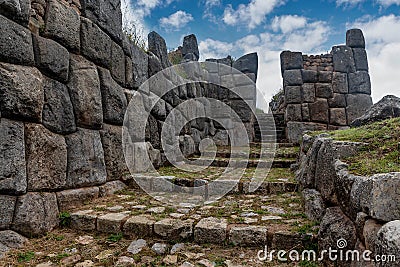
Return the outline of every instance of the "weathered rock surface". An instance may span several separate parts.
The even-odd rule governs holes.
[[[107,172],[107,181],[119,180],[125,175],[129,173],[125,160],[123,152],[122,141],[122,129],[121,127],[104,124],[103,130],[100,131],[102,143],[103,144],[104,156]]]
[[[73,105],[77,123],[78,126],[97,129],[101,128],[103,120],[102,100],[100,88],[100,83],[96,66],[92,63],[80,56],[71,56],[71,67],[70,80],[68,84],[71,100]]]
[[[101,92],[103,107],[103,113],[104,121],[111,124],[118,125],[122,125],[127,106],[127,101],[124,93],[124,89],[117,83],[114,80],[108,70],[102,68],[98,68],[99,74],[101,87]]]
[[[74,112],[72,103],[69,94],[67,86],[55,80],[49,78],[45,78],[44,83],[44,96],[43,119],[43,125],[47,128],[53,132],[60,134],[67,134],[75,132],[76,128]]]
[[[134,45],[131,45],[132,60],[133,66],[133,81],[134,79],[133,86],[136,88],[138,88],[148,79],[149,71],[154,70],[154,68],[150,68],[150,63],[154,61],[150,61],[149,57],[143,50],[138,47]]]
[[[358,127],[364,125],[371,123],[388,119],[398,117],[400,117],[400,98],[395,96],[389,95],[383,98],[369,109],[367,111],[364,115],[357,119],[352,122],[352,126]]]
[[[91,188],[72,189],[59,192],[56,193],[58,201],[59,208],[61,212],[70,210],[72,208],[77,207],[81,205],[86,202],[91,201],[99,197],[99,188],[97,187],[89,187]]]
[[[318,246],[320,250],[339,249],[345,250],[354,248],[356,244],[356,230],[354,225],[352,221],[347,217],[343,213],[339,207],[335,207],[333,208],[328,208],[324,217],[323,217],[318,235]],[[336,263],[340,266],[348,266],[348,263],[339,261]],[[343,248],[337,246],[342,244],[338,240],[345,240]],[[332,264],[332,262],[327,262],[327,264]]]
[[[158,235],[162,237],[167,238],[172,240],[176,240],[189,238],[192,234],[193,230],[193,221],[189,220],[183,221],[175,219],[164,219],[154,224],[154,232]]]
[[[31,33],[29,30],[6,18],[0,15],[0,30],[2,33],[0,37],[0,60],[6,62],[17,64],[21,64],[34,65],[34,56]],[[0,2],[0,9],[2,9],[4,2]]]
[[[159,58],[161,62],[161,64],[163,68],[167,68],[171,66],[171,64],[168,58],[166,42],[165,41],[159,34],[153,31],[154,32],[149,33],[148,38],[148,43],[149,51],[151,52]]]
[[[306,189],[302,191],[302,195],[304,200],[304,204],[305,212],[306,216],[311,220],[316,221],[321,221],[325,213],[325,211],[326,207],[321,195],[319,192],[313,189]]]
[[[257,79],[258,73],[258,54],[256,53],[252,53],[241,57],[234,62],[232,67],[236,69],[245,74],[254,74],[256,78],[254,79]]]
[[[11,121],[3,118],[0,121],[0,161],[2,162],[2,166],[0,169],[0,192],[8,194],[22,194],[26,192],[27,188],[26,170],[25,151],[24,130],[24,126],[22,122]]]
[[[9,230],[4,230],[6,231],[0,231],[0,244],[2,244],[10,248],[16,249],[21,248],[28,242],[28,239],[13,231]]]
[[[12,229],[26,236],[34,236],[46,234],[48,232],[58,225],[58,217],[59,213],[58,208],[56,195],[53,193],[27,193],[27,194],[18,198]]]
[[[14,211],[17,198],[14,196],[0,195],[0,205],[2,208],[0,211],[0,229],[9,229],[13,219]]]
[[[104,152],[102,147],[100,135],[98,131],[79,129],[76,133],[66,136],[66,141],[68,149],[67,188],[74,188],[86,186],[91,186],[105,183],[107,174],[104,159]]]
[[[44,36],[49,37],[58,42],[64,45],[68,48],[74,51],[79,51],[80,47],[80,17],[76,11],[72,8],[61,2],[56,0],[50,0],[48,4],[48,8],[46,14],[46,18],[44,30]]]
[[[68,50],[56,42],[52,40],[44,38],[34,35],[33,42],[34,40],[35,55],[37,62],[37,67],[43,71],[53,78],[62,82],[67,82],[68,78],[69,68],[69,64],[70,56]]]
[[[67,156],[67,148],[64,136],[54,134],[41,125],[37,124],[26,124],[25,127],[26,153],[27,169],[28,191],[43,191],[63,188],[66,184]]]
[[[395,256],[396,262],[400,257],[400,221],[396,220],[388,223],[384,225],[378,233],[378,239],[377,244],[375,249],[376,255],[391,255]],[[384,262],[378,263],[378,266],[394,266],[392,262],[386,261],[388,262]]]
[[[201,243],[212,243],[221,244],[226,240],[227,236],[227,221],[224,219],[220,219],[209,217],[210,218],[205,218],[199,221],[199,222],[195,227],[194,234],[194,238],[196,242]]]
[[[266,244],[267,240],[267,227],[257,226],[234,226],[236,227],[232,227],[229,233],[229,238],[232,243],[236,245],[247,246],[261,246]]]
[[[114,40],[119,43],[122,43],[122,19],[121,2],[117,0],[111,0],[107,1],[101,0],[96,0],[92,1],[88,0],[83,0],[82,3],[84,16],[88,18],[94,22],[110,35],[111,35]]]
[[[21,23],[22,25],[27,26],[29,21],[30,9],[30,1],[28,0],[3,0],[0,4],[0,14],[4,15],[13,20],[15,20]]]
[[[103,67],[108,68],[111,66],[112,41],[110,37],[106,34],[95,24],[88,19],[82,18],[81,34],[82,50],[82,54],[87,57],[95,63],[96,63]]]
[[[145,216],[136,216],[129,218],[126,222],[123,227],[123,231],[125,235],[131,236],[150,237],[152,236],[153,232],[153,226],[155,223],[155,221]]]
[[[37,122],[42,122],[42,113],[44,101],[43,81],[43,77],[37,68],[20,66],[4,63],[0,63],[0,102],[1,116],[10,118],[11,119],[18,119]]]
[[[185,36],[183,42],[182,52],[182,56],[184,57],[189,54],[193,54],[195,56],[194,61],[198,61],[198,60],[200,56],[199,52],[197,39],[195,35],[194,34],[190,34],[192,35]]]

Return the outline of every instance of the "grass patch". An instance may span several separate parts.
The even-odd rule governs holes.
[[[71,214],[68,212],[61,212],[59,215],[60,226],[63,227],[68,227],[71,223]]]
[[[356,156],[351,157],[344,159],[349,165],[349,171],[354,174],[368,176],[380,173],[400,172],[400,118],[395,118],[357,128],[353,128],[346,130],[340,130],[326,133],[335,140],[342,141],[350,141],[367,143]],[[315,134],[321,133],[320,131]]]
[[[22,253],[18,253],[18,262],[20,263],[24,262],[28,262],[32,260],[35,256],[35,253],[31,251],[27,251],[29,252]]]
[[[119,234],[111,234],[107,239],[107,241],[114,243],[116,243],[120,241],[123,237],[123,234],[121,233],[117,233]]]

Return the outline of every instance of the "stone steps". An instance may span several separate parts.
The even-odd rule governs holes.
[[[296,163],[296,159],[282,159],[276,158],[271,161],[263,160],[255,160],[251,159],[247,160],[236,160],[236,164],[239,166],[250,168],[258,167],[261,163],[260,168],[270,168],[268,167],[276,168],[290,168],[291,165]],[[185,163],[197,166],[201,166],[224,167],[228,167],[230,159],[223,158],[207,159],[208,158],[200,159],[193,158]],[[213,161],[210,163],[211,159]]]
[[[289,178],[282,178],[281,181],[265,181],[254,191],[250,191],[250,180],[244,178],[238,182],[234,180],[217,180],[213,181],[209,179],[193,179],[170,176],[165,176],[149,177],[141,176],[140,178],[136,177],[136,179],[140,179],[140,185],[146,185],[146,190],[156,192],[179,193],[186,193],[203,197],[207,196],[209,191],[219,187],[223,187],[228,186],[232,188],[227,194],[269,194],[274,195],[294,192],[298,192],[298,183],[289,182]],[[141,190],[141,188],[133,177],[127,177],[125,182],[129,183],[130,187],[136,190]],[[209,185],[213,183],[212,189]],[[204,185],[204,188],[200,187]]]
[[[71,212],[71,222],[70,227],[77,230],[110,234],[117,234],[121,233],[126,237],[134,239],[154,239],[168,241],[173,240],[177,242],[193,242],[199,244],[230,244],[245,247],[262,247],[268,245],[282,249],[282,244],[287,244],[303,245],[313,239],[312,233],[304,235],[296,231],[297,225],[305,225],[310,222],[303,216],[298,194],[287,193],[282,196],[273,197],[252,195],[248,196],[226,196],[217,202],[201,207],[190,207],[183,205],[175,209],[157,205],[161,204],[145,195],[117,195],[86,206],[78,210]],[[288,204],[288,199],[291,199],[293,203]],[[142,200],[135,202],[136,198]]]

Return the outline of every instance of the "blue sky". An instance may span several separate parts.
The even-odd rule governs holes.
[[[193,33],[197,36],[202,60],[212,57],[223,57],[230,55],[237,58],[246,53],[259,52],[259,80],[257,84],[258,88],[268,100],[281,86],[279,55],[282,50],[301,51],[308,54],[317,54],[329,52],[332,46],[345,43],[345,30],[356,27],[363,29],[366,38],[373,92],[374,103],[387,94],[398,94],[400,82],[400,0],[375,0],[371,1],[359,0],[321,0],[317,1],[283,0],[238,0],[234,1],[216,0],[134,0],[130,2],[123,2],[125,21],[132,20],[143,29],[145,34],[154,30],[165,38],[169,49],[173,49],[180,45],[184,36]]]

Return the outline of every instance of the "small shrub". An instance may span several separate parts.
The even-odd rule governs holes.
[[[119,234],[111,234],[107,239],[107,241],[115,243],[119,242],[123,237],[123,234],[121,233],[117,233]]]
[[[62,212],[59,214],[60,226],[63,227],[69,227],[71,223],[71,214],[68,212]]]

